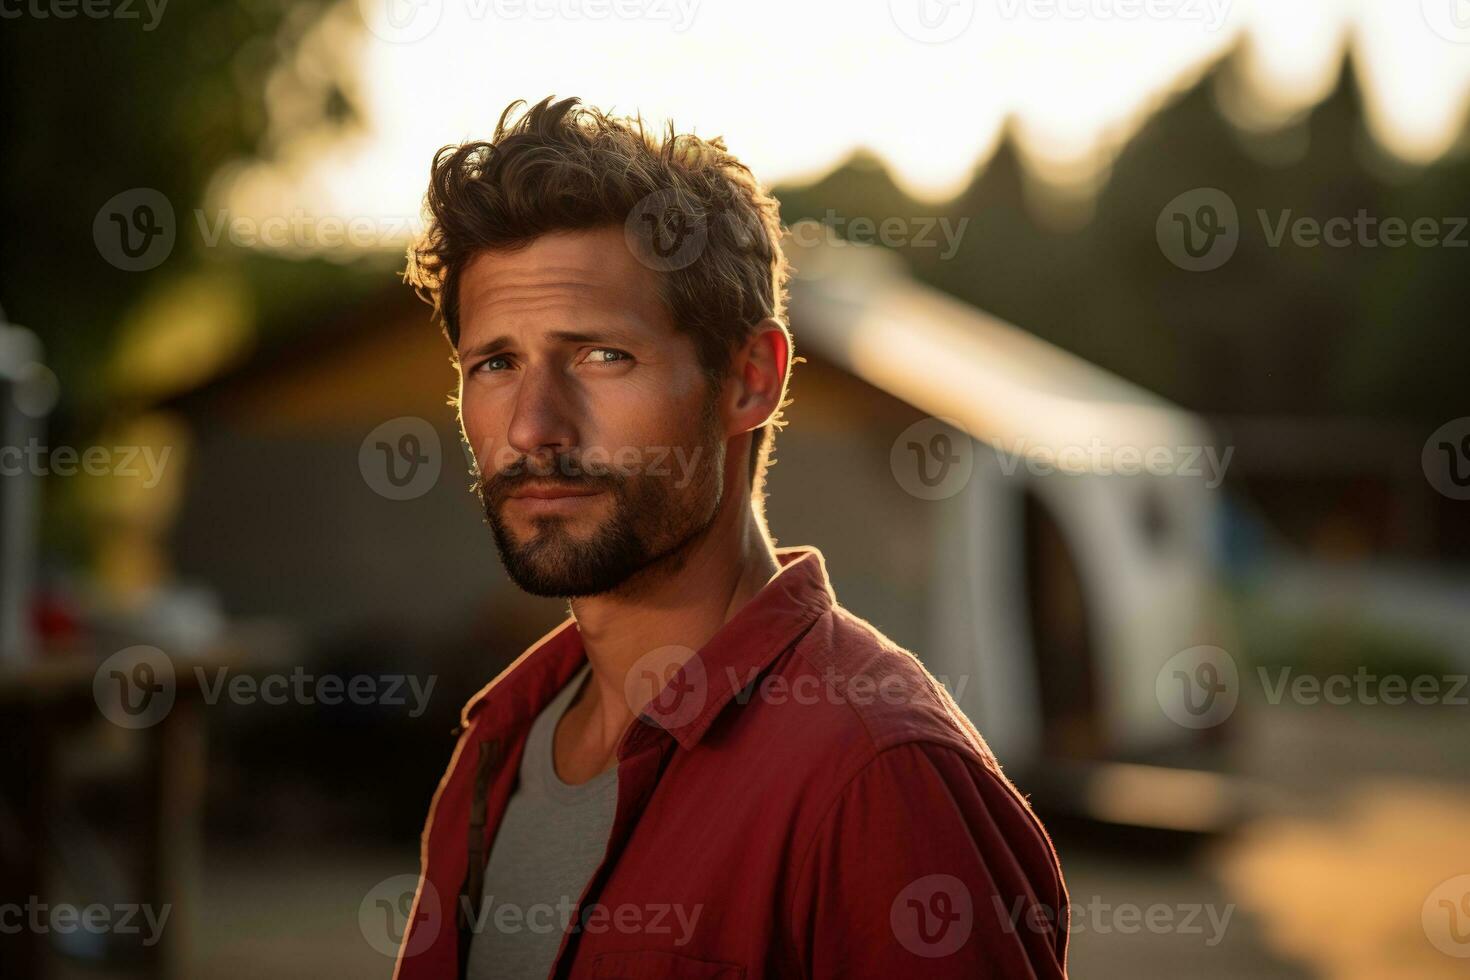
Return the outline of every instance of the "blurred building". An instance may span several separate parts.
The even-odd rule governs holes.
[[[1209,436],[1199,419],[1106,372],[912,279],[880,249],[831,244],[801,250],[790,309],[799,363],[769,482],[768,517],[779,543],[819,546],[842,602],[922,657],[1016,772],[1061,758],[1086,763],[1172,759],[1196,740],[1157,708],[1154,679],[1169,657],[1194,645],[1226,642],[1213,588],[1214,490],[1202,459]],[[564,613],[562,604],[523,596],[504,577],[481,519],[448,398],[455,381],[446,345],[408,290],[396,289],[328,324],[307,325],[290,349],[262,351],[253,361],[172,403],[193,429],[187,478],[171,546],[179,575],[214,586],[231,616],[272,616],[295,625],[312,644],[350,656],[359,637],[383,658],[446,676],[436,709],[447,713]],[[373,470],[396,463],[397,440],[412,428],[414,447],[439,473],[405,500]],[[1150,449],[1167,452],[1180,472],[1139,472]],[[1134,476],[1114,473],[1118,450],[1134,452]]]

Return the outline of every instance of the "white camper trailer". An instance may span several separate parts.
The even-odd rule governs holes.
[[[1160,674],[1183,650],[1228,642],[1216,610],[1212,552],[1220,479],[1229,460],[1197,417],[1069,353],[912,279],[892,254],[873,247],[832,244],[794,250],[790,314],[798,352],[913,408],[909,417],[873,412],[849,436],[862,446],[848,453],[835,425],[793,423],[778,439],[771,498],[779,516],[800,505],[803,523],[821,519],[818,500],[795,504],[805,488],[843,486],[858,494],[877,475],[874,458],[888,463],[890,493],[856,506],[866,517],[824,541],[839,597],[917,653],[954,694],[1009,769],[1043,792],[1048,775],[1073,798],[1065,802],[1122,822],[1205,829],[1220,816],[1210,806],[1185,814],[1175,804],[1200,797],[1202,775],[1171,766],[1197,763],[1206,726],[1180,723],[1161,701]],[[890,567],[879,582],[843,582],[843,567]],[[1149,813],[1148,796],[1173,801],[1171,813]],[[802,405],[802,366],[797,369],[794,415]],[[954,467],[938,481],[941,461]]]

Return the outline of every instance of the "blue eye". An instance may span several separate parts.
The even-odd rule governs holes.
[[[502,356],[494,356],[485,360],[478,365],[478,370],[489,372],[493,372],[507,370],[510,364],[509,358]]]
[[[589,351],[586,360],[592,363],[613,363],[631,359],[630,355],[620,350],[605,348],[600,348]]]

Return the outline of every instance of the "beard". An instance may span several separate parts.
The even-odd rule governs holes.
[[[686,473],[673,466],[667,475],[617,473],[612,467],[585,463],[574,453],[561,453],[548,460],[526,457],[474,484],[502,563],[511,579],[524,591],[536,596],[570,598],[598,595],[626,589],[655,570],[676,571],[693,544],[699,540],[714,521],[721,501],[724,443],[718,436],[711,404],[706,407],[698,439],[683,458],[691,464]],[[503,504],[530,480],[588,492],[606,492],[612,501],[612,512],[588,534],[574,532],[570,518],[539,515],[532,520],[533,533],[521,540],[502,517]],[[687,487],[675,482],[688,477]]]

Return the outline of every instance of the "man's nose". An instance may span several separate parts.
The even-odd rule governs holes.
[[[535,369],[524,372],[518,387],[507,437],[509,445],[523,456],[559,455],[577,446],[577,427],[575,423],[575,398],[563,379],[553,370]]]

